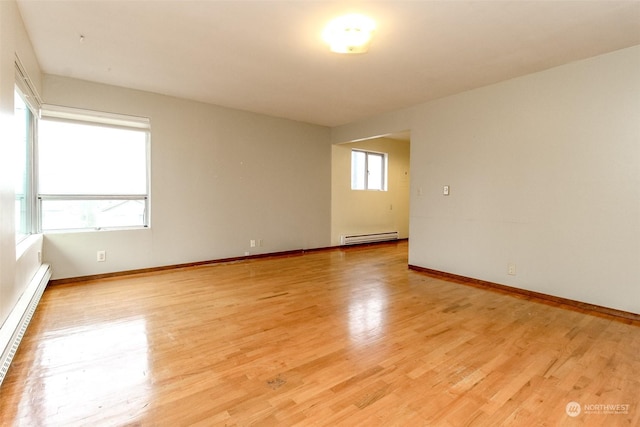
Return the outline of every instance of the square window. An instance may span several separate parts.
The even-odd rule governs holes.
[[[352,190],[368,190],[387,191],[387,153],[382,153],[372,152],[352,149],[351,170],[351,186]]]
[[[87,120],[72,120],[49,117],[43,111],[43,118],[39,121],[37,174],[38,180],[39,222],[41,231],[61,230],[140,227],[148,227],[148,168],[149,130],[123,126],[120,119],[118,126]]]

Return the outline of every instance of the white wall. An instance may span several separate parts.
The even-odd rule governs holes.
[[[151,230],[45,234],[44,259],[52,265],[54,279],[242,256],[247,252],[254,254],[330,246],[331,153],[330,132],[328,128],[255,114],[144,92],[55,76],[45,75],[43,81],[43,97],[45,103],[151,117]],[[107,262],[96,263],[96,250],[107,250]],[[263,247],[249,248],[250,239],[262,239]]]
[[[5,321],[40,265],[38,254],[42,246],[42,239],[37,237],[29,239],[20,245],[18,253],[16,253],[14,208],[15,201],[13,169],[15,165],[12,149],[13,145],[13,116],[14,110],[15,58],[18,54],[36,89],[40,91],[41,75],[39,67],[16,5],[14,1],[0,1],[0,326]]]
[[[640,310],[640,45],[446,98],[333,129],[332,141],[339,142],[410,128],[412,133],[411,152],[410,264],[636,313]],[[508,262],[516,263],[517,276],[506,275]],[[442,185],[451,185],[451,196],[442,196]]]
[[[334,145],[332,149],[332,210],[331,245],[340,245],[340,236],[350,234],[361,234],[394,231],[398,231],[400,238],[407,238],[409,234],[409,178],[410,142],[383,138],[375,138],[368,140]],[[351,190],[351,152],[353,148],[388,153],[388,191],[358,191]]]

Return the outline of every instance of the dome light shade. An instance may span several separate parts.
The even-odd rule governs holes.
[[[375,28],[375,23],[371,18],[358,14],[350,14],[335,18],[327,24],[322,34],[323,39],[329,44],[330,50],[337,53],[350,54],[363,53],[367,52],[369,43]]]

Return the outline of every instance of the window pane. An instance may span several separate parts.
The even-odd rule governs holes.
[[[383,174],[384,170],[383,165],[383,155],[379,154],[368,153],[367,163],[368,163],[367,185],[367,189],[372,190],[383,190]]]
[[[366,167],[365,163],[366,161],[366,153],[361,151],[352,151],[351,181],[351,188],[357,190],[361,190],[365,189],[365,185]]]
[[[38,136],[38,180],[39,222],[41,230],[88,229],[134,227],[148,226],[147,182],[148,130],[115,127],[86,122],[57,120],[47,117],[40,121]]]
[[[42,230],[80,229],[87,228],[134,227],[141,227],[145,225],[145,200],[118,200],[111,199],[107,200],[41,200],[42,222]]]
[[[20,93],[16,90],[14,93],[14,118],[15,130],[14,149],[15,170],[14,180],[15,202],[15,219],[16,241],[19,242],[30,233],[29,220],[29,204],[28,193],[29,185],[28,160],[31,132],[31,126],[32,114],[25,102]]]
[[[106,195],[146,194],[147,188],[146,157],[146,141],[147,135],[145,131],[132,130],[49,120],[40,120],[38,146],[39,194],[83,194]]]

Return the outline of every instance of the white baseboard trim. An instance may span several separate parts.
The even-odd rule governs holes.
[[[0,386],[3,381],[22,338],[33,315],[44,291],[51,277],[51,270],[49,264],[42,264],[38,270],[4,323],[0,329],[0,349],[2,352],[0,358]]]

